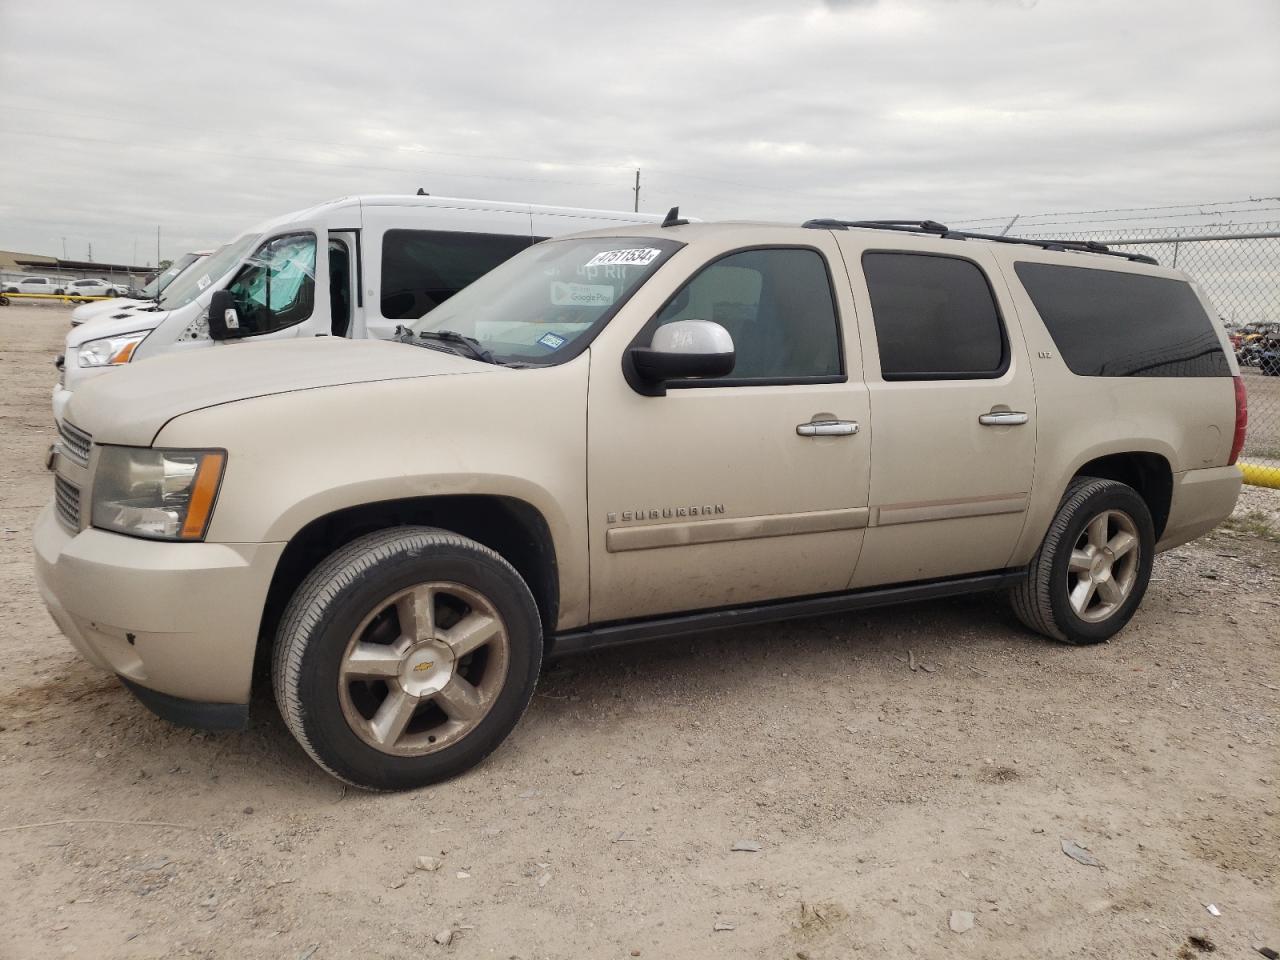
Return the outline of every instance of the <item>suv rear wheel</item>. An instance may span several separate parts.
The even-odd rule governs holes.
[[[1133,488],[1116,481],[1081,476],[1070,483],[1043,543],[1030,564],[1025,580],[1010,591],[1013,610],[1027,627],[1055,639],[1072,644],[1090,644],[1106,641],[1126,626],[1146,592],[1154,557],[1154,527],[1147,504]]]
[[[287,726],[307,752],[331,774],[367,789],[407,789],[451,777],[482,761],[510,733],[530,702],[541,664],[542,640],[538,611],[526,583],[499,554],[469,539],[432,527],[399,527],[360,537],[332,554],[303,581],[286,609],[275,645],[273,680],[277,701]]]

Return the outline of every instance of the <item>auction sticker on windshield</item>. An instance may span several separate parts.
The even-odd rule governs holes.
[[[613,265],[648,265],[661,255],[661,250],[653,248],[629,248],[604,251],[597,254],[584,266]]]

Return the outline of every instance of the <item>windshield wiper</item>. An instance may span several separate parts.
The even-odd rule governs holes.
[[[477,339],[449,330],[425,330],[418,333],[418,338],[446,343],[462,349],[453,351],[480,361],[492,364],[500,363],[488,349],[484,348]]]

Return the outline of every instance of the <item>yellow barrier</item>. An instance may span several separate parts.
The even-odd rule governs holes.
[[[1239,465],[1246,484],[1276,489],[1280,489],[1280,466],[1268,466],[1244,462],[1240,462]]]
[[[39,299],[68,301],[69,300],[84,301],[120,299],[119,297],[97,296],[83,296],[76,294],[48,294],[16,293],[5,293],[0,289],[0,296],[11,298]]]

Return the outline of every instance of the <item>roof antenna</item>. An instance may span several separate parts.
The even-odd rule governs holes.
[[[429,196],[430,194],[423,189],[424,188],[419,187],[416,193],[417,196]]]
[[[688,224],[690,222],[686,219],[679,218],[679,206],[673,206],[668,212],[664,220],[661,225],[664,228]]]

